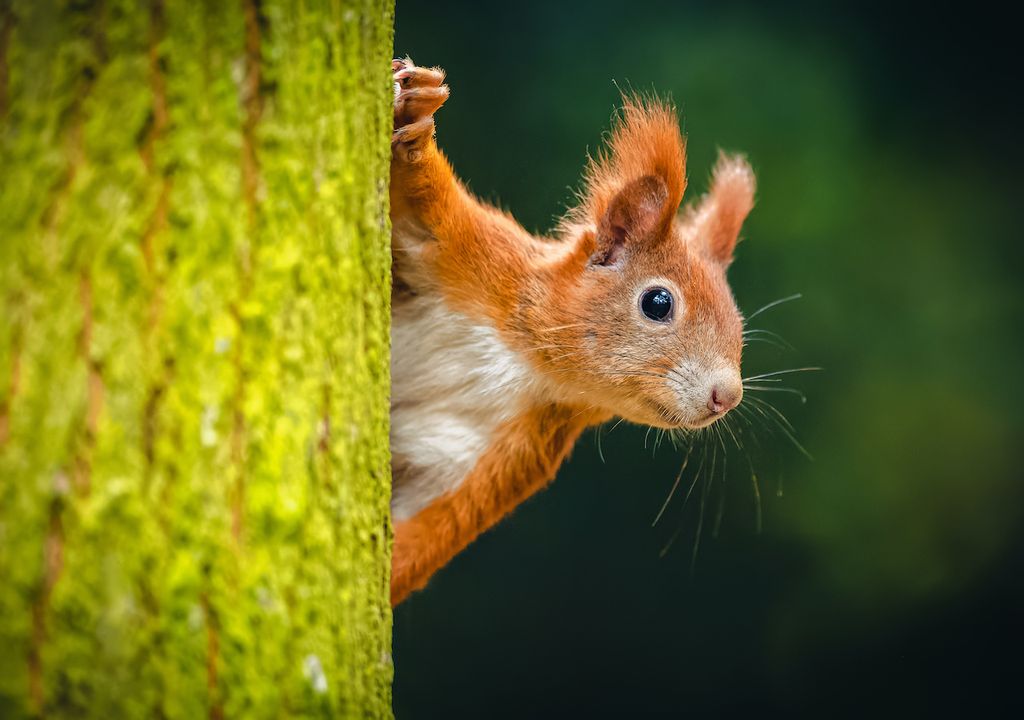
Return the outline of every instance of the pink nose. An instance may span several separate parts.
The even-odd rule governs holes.
[[[712,388],[711,395],[708,401],[707,406],[711,412],[717,414],[726,412],[737,406],[742,396],[742,391],[740,386],[736,386],[721,384],[717,384]]]

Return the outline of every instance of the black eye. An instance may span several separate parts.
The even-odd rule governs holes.
[[[667,322],[671,317],[673,305],[673,297],[666,289],[659,287],[646,290],[642,295],[640,301],[640,305],[641,309],[646,316],[652,320],[660,322]]]

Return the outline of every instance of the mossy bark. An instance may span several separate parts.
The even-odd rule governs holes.
[[[390,124],[392,0],[21,0],[0,0],[0,503],[0,715],[95,718],[377,717],[390,715],[388,372],[389,270],[387,187]]]

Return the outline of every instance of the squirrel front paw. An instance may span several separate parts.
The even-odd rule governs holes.
[[[415,66],[410,58],[392,60],[394,88],[394,128],[392,138],[392,158],[413,162],[419,159],[422,150],[433,137],[434,127],[433,115],[449,97],[449,87],[443,84],[445,73],[439,68],[424,68]]]

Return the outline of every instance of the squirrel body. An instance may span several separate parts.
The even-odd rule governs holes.
[[[716,420],[741,401],[742,321],[724,276],[743,221],[753,204],[754,175],[740,157],[720,157],[708,196],[678,216],[685,185],[685,147],[673,108],[654,102],[628,98],[606,154],[590,162],[580,205],[565,218],[554,238],[534,237],[502,211],[480,202],[459,182],[434,140],[434,113],[449,96],[442,70],[417,67],[409,60],[394,60],[395,110],[390,189],[393,251],[391,429],[394,538],[391,595],[396,605],[480,534],[552,479],[583,429],[615,417],[664,428],[700,428]]]

